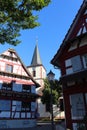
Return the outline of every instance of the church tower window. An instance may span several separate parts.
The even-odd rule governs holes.
[[[36,71],[34,69],[33,71],[32,74],[33,72],[33,77],[36,77]]]

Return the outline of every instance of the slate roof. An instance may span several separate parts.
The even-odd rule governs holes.
[[[31,63],[31,67],[32,66],[42,65],[42,61],[41,60],[39,51],[38,46],[37,44],[36,44],[33,55]]]

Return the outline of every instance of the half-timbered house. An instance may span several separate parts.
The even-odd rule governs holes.
[[[20,58],[14,49],[9,49],[7,50],[1,54],[0,55],[0,129],[3,128],[23,128],[32,127],[36,125],[37,106],[36,100],[38,97],[38,95],[36,93],[36,87],[39,87],[39,85],[33,78],[30,74],[29,72]]]
[[[65,37],[61,45],[53,59],[51,61],[52,64],[57,67],[61,70],[61,76],[60,81],[63,87],[64,104],[65,108],[66,124],[66,128],[72,130],[87,130],[87,0],[84,0],[78,12]]]

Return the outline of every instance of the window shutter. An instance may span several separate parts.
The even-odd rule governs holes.
[[[82,66],[80,56],[78,56],[80,55],[76,56],[72,58],[71,58],[73,70],[74,72],[82,69]]]

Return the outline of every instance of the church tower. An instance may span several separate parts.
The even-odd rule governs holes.
[[[43,79],[46,78],[46,70],[42,63],[39,51],[38,46],[38,44],[36,44],[33,55],[30,66],[27,67],[29,71],[35,80],[37,82],[42,86],[39,88],[40,89],[36,91],[41,95],[42,95],[42,91],[44,88],[44,84]]]
[[[30,66],[27,67],[28,69],[35,81],[39,83],[41,87],[37,88],[36,90],[38,94],[42,96],[44,94],[42,92],[44,88],[44,83],[43,79],[47,78],[46,77],[46,70],[42,63],[42,62],[39,51],[38,46],[38,44],[36,43],[34,51],[31,62]],[[40,117],[49,117],[49,113],[47,111],[46,113],[46,108],[45,104],[42,104],[41,99],[42,98],[38,98],[37,103],[38,101],[38,112],[40,115]]]

